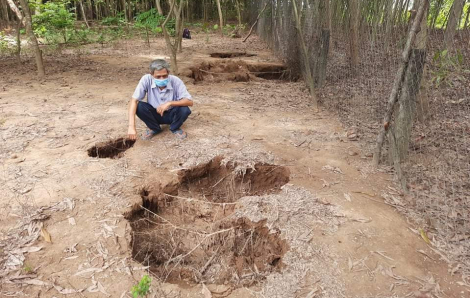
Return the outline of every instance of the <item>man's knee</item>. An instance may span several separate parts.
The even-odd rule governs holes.
[[[149,106],[151,107],[148,103],[144,102],[138,101],[137,106],[136,114],[139,115],[145,114],[149,112]]]
[[[187,118],[191,113],[191,109],[190,111],[189,107],[180,107],[179,112],[180,116],[184,118]]]

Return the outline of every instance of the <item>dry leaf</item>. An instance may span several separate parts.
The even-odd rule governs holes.
[[[20,252],[26,253],[30,253],[39,251],[44,247],[39,247],[32,246],[28,247],[24,247],[20,249],[22,251]]]
[[[79,293],[84,291],[84,289],[80,289],[76,290],[74,289],[70,289],[62,288],[62,287],[57,285],[53,285],[56,290],[60,293],[64,295],[71,294]]]
[[[307,294],[306,298],[312,298],[316,297],[316,293],[319,291],[318,288],[315,288]]]
[[[97,284],[99,291],[108,297],[110,296],[110,294],[106,292],[105,288],[103,286],[100,282],[97,282]]]
[[[212,294],[209,290],[205,285],[205,284],[202,283],[202,289],[201,293],[203,294],[204,298],[212,298]]]
[[[344,198],[349,202],[353,201],[351,200],[351,196],[347,193],[344,193]]]
[[[41,235],[46,242],[52,243],[51,235],[50,234],[45,228],[41,228]]]
[[[420,234],[423,239],[427,244],[431,245],[431,242],[428,237],[426,233],[423,229],[420,228],[419,230]]]
[[[76,221],[75,221],[74,217],[69,217],[68,220],[70,225],[75,226],[76,225]]]

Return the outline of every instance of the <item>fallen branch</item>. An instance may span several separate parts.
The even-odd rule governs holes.
[[[266,9],[269,2],[267,2],[264,7],[258,15],[258,16],[256,20],[253,25],[252,25],[250,30],[248,34],[244,39],[243,42],[247,42],[246,41],[251,35],[254,28],[258,22],[260,17],[261,17],[262,14],[265,10]]]

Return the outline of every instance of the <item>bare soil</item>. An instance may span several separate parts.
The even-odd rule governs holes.
[[[255,36],[247,42],[211,35],[211,39],[196,35],[190,40],[185,40],[179,59],[183,79],[194,98],[193,113],[183,127],[189,135],[185,141],[178,140],[166,130],[150,141],[137,140],[133,146],[124,140],[127,130],[127,104],[140,77],[145,74],[150,59],[166,57],[164,40],[153,40],[150,47],[138,40],[124,41],[109,47],[90,46],[45,56],[48,76],[44,81],[35,78],[33,59],[26,60],[20,65],[13,59],[2,59],[0,73],[1,132],[0,235],[0,296],[37,297],[131,297],[130,290],[146,273],[152,276],[151,297],[469,297],[469,290],[459,273],[454,274],[444,255],[422,238],[419,225],[408,221],[389,203],[408,199],[397,188],[390,174],[372,170],[370,152],[348,137],[349,126],[343,127],[337,117],[325,111],[315,113],[303,83],[258,78],[241,83],[211,74],[214,79],[197,83],[189,76],[193,67],[206,63],[220,66],[221,59],[209,57],[215,51],[255,52],[257,56],[236,58],[248,65],[282,65]],[[139,120],[138,131],[144,131],[144,125]]]

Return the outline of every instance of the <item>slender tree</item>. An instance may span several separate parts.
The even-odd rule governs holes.
[[[396,103],[398,99],[408,68],[413,46],[429,4],[429,0],[421,0],[421,2],[409,34],[407,40],[402,56],[402,63],[396,74],[393,87],[387,105],[383,122],[383,126],[377,138],[377,142],[374,154],[374,165],[377,167],[380,161],[382,147],[387,133],[390,127],[390,123]]]
[[[221,6],[220,0],[216,0],[217,7],[218,11],[220,26],[220,32],[222,36],[223,34],[223,27],[224,23],[223,20],[223,16]]]
[[[17,13],[17,17],[21,20],[24,20],[27,33],[29,37],[33,47],[35,55],[35,59],[37,67],[38,77],[45,77],[45,70],[42,55],[42,51],[40,50],[38,41],[33,31],[32,26],[32,19],[31,14],[27,0],[19,0],[21,6],[24,14],[24,18],[20,13],[18,7],[14,4],[13,0],[7,0],[9,4],[11,9]]]
[[[445,33],[444,38],[444,44],[446,49],[450,49],[452,46],[457,27],[461,26],[460,25],[460,21],[462,14],[463,8],[466,0],[454,0],[449,16]]]
[[[304,63],[305,79],[307,84],[309,88],[310,93],[315,109],[318,109],[318,103],[316,95],[315,88],[314,79],[310,68],[309,55],[303,35],[303,32],[301,24],[301,17],[299,13],[296,0],[292,0],[294,14],[295,22],[299,40],[302,56]]]
[[[183,7],[184,7],[185,0],[181,0],[178,4],[176,0],[168,0],[170,5],[170,9],[165,20],[161,26],[164,36],[168,51],[170,52],[171,62],[172,71],[177,75],[179,72],[177,62],[177,53],[179,45],[180,40],[182,37],[182,18],[181,16]],[[175,22],[176,30],[174,40],[172,41],[167,29],[166,30],[166,25],[173,13],[175,17]],[[156,6],[159,10],[159,14],[164,15],[161,5]],[[156,0],[159,2],[161,0]]]
[[[359,27],[360,5],[360,0],[349,0],[349,7],[350,19],[349,26],[350,35],[349,33],[350,43],[350,65],[353,76],[357,75],[359,64]]]
[[[396,154],[392,154],[395,158],[399,158],[398,162],[405,160],[408,154],[408,150],[413,122],[414,121],[417,107],[417,99],[421,84],[421,80],[424,69],[426,58],[426,45],[428,36],[427,31],[427,15],[426,11],[420,23],[420,28],[416,36],[416,40],[412,47],[410,59],[407,68],[398,103],[399,107],[396,113],[395,120],[390,134],[392,143],[391,149],[396,150]]]

